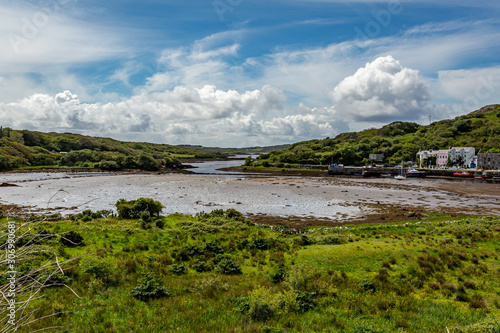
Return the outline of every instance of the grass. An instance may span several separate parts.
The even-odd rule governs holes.
[[[70,287],[83,298],[78,298],[64,287],[46,288],[43,298],[32,302],[31,307],[40,309],[33,315],[38,318],[60,311],[70,312],[43,319],[20,332],[27,332],[51,326],[64,326],[66,332],[368,332],[445,332],[447,327],[452,332],[473,332],[473,327],[500,316],[500,217],[468,217],[456,219],[439,216],[419,221],[351,226],[346,229],[306,230],[307,246],[302,236],[284,235],[256,227],[239,214],[216,211],[195,217],[177,214],[163,217],[164,228],[142,229],[138,220],[123,220],[116,217],[101,218],[84,221],[80,218],[46,220],[38,228],[50,233],[62,233],[72,230],[83,236],[83,245],[70,247],[62,244],[58,238],[44,240],[43,245],[54,250],[62,260],[84,255],[79,265],[66,269]],[[145,272],[153,274],[168,291],[165,297],[144,301],[132,297],[131,293]],[[224,274],[219,263],[224,261],[224,255],[241,267],[242,274]],[[284,281],[271,281],[270,275],[279,268],[286,272]],[[333,235],[342,241],[336,245],[320,245],[325,238]],[[172,264],[187,267],[187,274],[176,275],[170,268]],[[206,263],[209,271],[197,272],[193,267],[200,262]],[[89,256],[94,257],[95,264],[82,263]],[[41,254],[33,258],[33,265],[42,262]],[[298,307],[299,300],[308,302],[306,307]],[[264,317],[257,315],[260,311],[268,311]]]

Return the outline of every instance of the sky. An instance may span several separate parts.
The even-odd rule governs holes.
[[[364,0],[185,0],[181,1],[165,0],[1,0],[0,8],[0,126],[48,132],[69,132],[132,141],[228,147],[275,145],[335,136],[340,133],[378,127],[394,121],[411,121],[423,124],[468,113],[486,105],[500,102],[500,2],[491,0]]]

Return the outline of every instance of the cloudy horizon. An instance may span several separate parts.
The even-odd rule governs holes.
[[[500,66],[497,55],[500,44],[499,14],[500,5],[485,1],[443,1],[438,4],[427,0],[351,1],[318,0],[270,1],[221,0],[209,1],[107,1],[47,0],[43,1],[6,1],[0,4],[0,65],[0,125],[19,129],[78,133],[132,141],[229,147],[273,145],[334,136],[340,133],[380,126],[393,121],[413,121],[423,124],[460,115],[499,101],[494,99],[500,90]]]

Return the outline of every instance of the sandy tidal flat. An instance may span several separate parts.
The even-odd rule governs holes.
[[[486,214],[498,215],[500,211],[500,200],[499,185],[489,184],[409,179],[403,182],[392,179],[342,179],[338,178],[258,177],[245,178],[216,176],[203,176],[172,174],[93,174],[47,173],[29,174],[9,173],[0,175],[0,183],[15,185],[0,187],[0,204],[29,207],[32,212],[72,214],[85,210],[114,209],[115,202],[121,198],[130,200],[142,197],[151,197],[165,205],[164,214],[175,213],[194,214],[198,212],[234,208],[248,215],[264,215],[277,217],[311,218],[340,223],[385,215],[383,219],[407,211],[437,210],[449,213]]]

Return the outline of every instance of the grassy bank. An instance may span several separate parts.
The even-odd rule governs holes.
[[[73,258],[80,259],[63,266],[65,274],[56,273],[48,279],[59,285],[44,289],[42,298],[31,302],[29,307],[37,310],[32,318],[58,314],[33,323],[18,331],[27,332],[53,326],[64,326],[63,332],[353,332],[446,332],[446,327],[452,332],[498,332],[500,309],[500,217],[443,218],[378,225],[347,225],[341,228],[312,228],[299,235],[287,235],[287,230],[258,227],[234,210],[220,211],[197,216],[173,215],[155,218],[127,219],[107,216],[109,212],[93,213],[87,212],[66,220],[55,217],[39,222],[29,233],[43,235],[34,238],[36,249],[50,252],[39,252],[31,259],[18,265],[19,274],[25,274],[52,258],[47,253],[54,251],[61,262]],[[489,325],[497,329],[489,331],[483,328]],[[18,249],[28,245],[17,243]],[[71,288],[80,298],[62,284]]]

